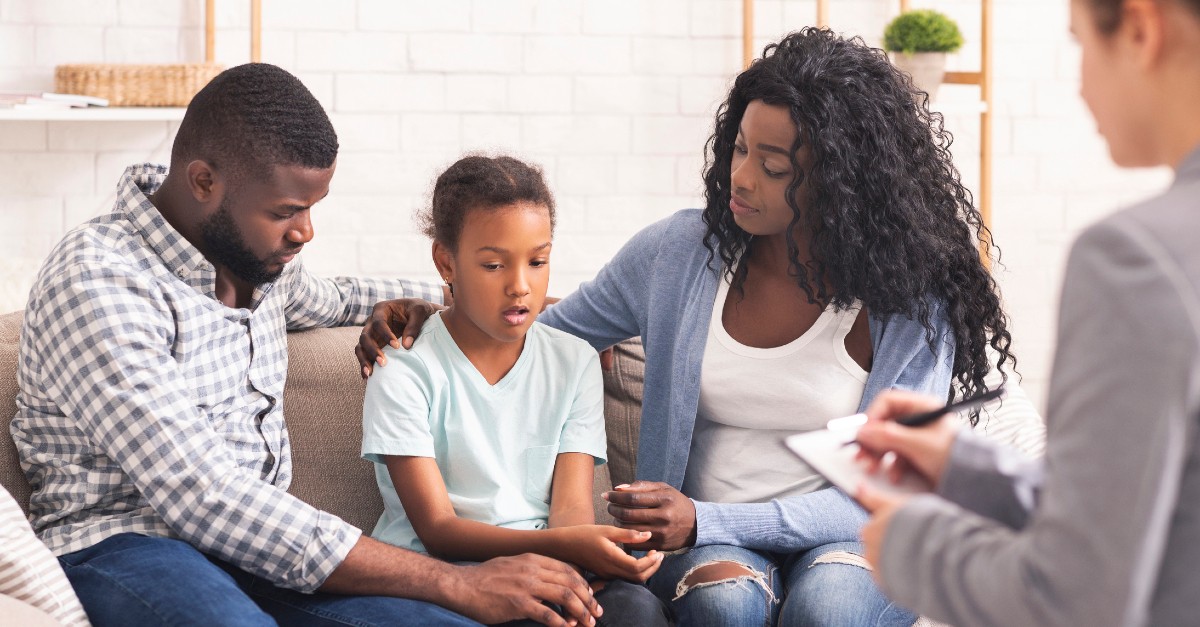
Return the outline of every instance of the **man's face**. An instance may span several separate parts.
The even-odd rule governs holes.
[[[270,282],[278,278],[288,263],[314,235],[310,217],[310,208],[327,195],[334,168],[316,169],[299,166],[274,166],[270,180],[247,180],[227,188],[216,211],[200,223],[204,254],[213,263],[224,267],[242,280],[254,285]]]

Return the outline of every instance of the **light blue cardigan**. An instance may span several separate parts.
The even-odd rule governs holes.
[[[646,373],[636,477],[643,480],[662,481],[680,489],[684,478],[700,394],[700,372],[719,275],[708,263],[708,250],[702,245],[706,230],[699,210],[684,210],[650,226],[634,236],[591,282],[587,283],[539,316],[539,321],[583,338],[599,350],[640,334],[646,353]],[[797,552],[832,542],[855,540],[866,516],[853,500],[839,490],[830,488],[764,503],[728,504],[697,502],[697,545],[724,544],[781,552]],[[937,307],[932,316],[939,350],[931,352],[921,323],[899,316],[869,318],[874,360],[859,409],[864,409],[879,391],[895,386],[944,397],[949,391],[955,339]]]

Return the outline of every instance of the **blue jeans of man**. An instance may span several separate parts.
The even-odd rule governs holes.
[[[206,556],[184,541],[129,533],[113,536],[87,549],[64,555],[59,559],[91,622],[97,627],[112,625],[227,625],[232,626],[287,625],[349,625],[370,626],[473,625],[479,624],[441,607],[421,601],[388,597],[348,596],[325,593],[306,594],[282,588],[221,561]]]
[[[917,616],[887,599],[874,583],[860,543],[846,542],[824,545],[804,552],[779,554],[723,545],[702,546],[668,556],[648,585],[659,598],[671,605],[680,627],[699,625],[716,627],[725,626],[882,626],[911,627]],[[733,563],[744,567],[753,574],[693,585],[686,584],[687,577],[701,567],[717,563]]]

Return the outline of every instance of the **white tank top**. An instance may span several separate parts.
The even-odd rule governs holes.
[[[839,312],[828,306],[806,333],[790,343],[776,348],[752,348],[735,341],[723,327],[722,314],[730,287],[725,279],[718,286],[702,363],[699,405],[683,490],[689,497],[702,501],[728,503],[765,502],[772,499],[810,492],[828,486],[824,479],[788,450],[782,441],[785,436],[824,427],[829,419],[857,412],[868,375],[846,351],[845,340],[861,308],[861,303]]]

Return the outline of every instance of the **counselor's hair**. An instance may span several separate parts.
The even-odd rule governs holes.
[[[458,160],[437,177],[430,208],[418,213],[417,219],[424,233],[456,252],[466,216],[469,211],[494,209],[520,202],[526,202],[545,207],[549,214],[552,232],[556,222],[555,201],[545,182],[541,168],[506,155],[492,157],[481,155],[468,155]]]
[[[1096,24],[1101,33],[1108,35],[1116,31],[1121,21],[1121,8],[1126,0],[1088,0],[1091,7]],[[1192,10],[1196,16],[1200,18],[1200,0],[1165,0],[1179,3]]]
[[[726,272],[754,244],[751,236],[735,224],[730,208],[731,160],[740,123],[749,102],[757,100],[787,108],[799,131],[792,153],[806,145],[811,151],[811,166],[805,171],[792,155],[793,177],[786,195],[794,215],[791,224],[810,239],[811,262],[800,261],[795,243],[789,239],[790,273],[812,302],[844,307],[860,300],[874,318],[896,314],[914,317],[926,328],[931,347],[935,341],[931,319],[938,302],[954,336],[955,350],[951,396],[981,391],[990,368],[987,344],[999,355],[996,366],[1015,361],[1010,349],[1011,339],[994,280],[981,261],[980,252],[989,253],[990,234],[954,166],[949,148],[953,137],[944,129],[941,115],[928,111],[927,97],[890,63],[884,51],[867,46],[860,38],[844,39],[826,29],[804,28],[765,48],[763,55],[737,77],[728,98],[716,111],[715,130],[706,145],[704,218],[711,263],[718,259]],[[804,183],[806,211],[801,211],[794,196]],[[731,277],[739,287],[745,274],[740,267]]]
[[[195,95],[188,107],[173,144],[171,169],[184,167],[191,160],[202,159],[237,182],[248,176],[263,178],[269,176],[273,167],[279,165],[324,169],[332,166],[338,154],[338,140],[330,120],[319,102],[296,77],[279,67],[263,63],[251,63],[233,67],[222,72]]]

